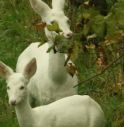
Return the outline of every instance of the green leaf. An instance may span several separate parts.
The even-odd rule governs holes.
[[[91,26],[93,33],[97,35],[98,38],[104,38],[105,25],[105,21],[103,16],[99,15],[98,15],[94,17],[92,21],[92,26]]]
[[[47,29],[50,31],[54,31],[58,33],[61,32],[61,31],[58,24],[55,22],[54,21],[51,25],[47,25]]]
[[[84,24],[84,26],[82,32],[83,35],[86,36],[88,35],[90,29],[89,25]]]

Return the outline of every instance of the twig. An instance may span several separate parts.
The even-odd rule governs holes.
[[[79,86],[83,83],[87,82],[101,75],[111,67],[118,61],[123,57],[124,57],[124,54],[123,54],[115,60],[104,69],[104,70],[97,74],[91,77],[86,80],[82,81],[76,85],[75,84],[74,88]]]

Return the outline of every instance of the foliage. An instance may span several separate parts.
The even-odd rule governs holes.
[[[61,43],[57,43],[57,51],[66,52],[68,55],[74,62],[78,71],[77,75],[78,74],[80,81],[78,85],[78,90],[79,94],[88,94],[98,101],[102,107],[105,113],[107,121],[107,127],[124,127],[124,118],[123,120],[124,108],[123,100],[124,96],[124,52],[123,54],[124,46],[124,7],[124,0],[104,0],[105,5],[101,2],[97,2],[100,0],[91,0],[93,4],[88,3],[82,4],[88,0],[84,0],[82,3],[80,0],[76,0],[77,4],[69,1],[72,0],[68,0],[69,7],[67,4],[66,10],[68,16],[71,20],[72,28],[74,32],[74,37],[71,39],[65,39],[61,36],[57,37],[55,42],[63,42]],[[43,30],[45,24],[40,23],[40,17],[35,14],[32,10],[30,6],[28,1],[22,0],[1,0],[0,3],[1,6],[0,11],[0,59],[12,67],[15,68],[17,58],[22,51],[32,42],[37,41],[41,41],[43,44],[46,40]],[[18,125],[14,111],[8,104],[7,100],[6,89],[6,84],[4,80],[0,79],[0,127],[17,127]],[[58,31],[58,27],[55,23],[53,26],[48,26],[53,30]],[[67,68],[71,74],[76,72],[74,68],[74,72],[71,65],[71,69]],[[102,13],[101,8],[105,10],[105,6],[107,6],[105,15]],[[46,1],[50,4],[50,0]],[[52,27],[55,26],[55,28]]]
[[[76,7],[77,16],[77,20],[75,20],[76,24],[77,24],[74,29],[76,33],[80,34],[80,39],[78,39],[81,49],[80,47],[78,50],[78,56],[75,62],[79,72],[80,81],[79,86],[79,94],[89,94],[99,102],[103,108],[106,116],[107,121],[107,125],[105,126],[112,127],[121,127],[124,125],[124,121],[122,116],[123,108],[122,106],[124,94],[123,92],[124,88],[124,53],[123,54],[124,46],[124,41],[123,43],[124,35],[123,37],[124,29],[123,25],[124,21],[124,12],[122,8],[124,7],[124,2],[123,0],[119,0],[119,1],[111,6],[111,5],[107,6],[110,7],[107,15],[105,16],[100,13],[100,10],[96,9],[94,6],[90,5],[81,4],[77,9]],[[110,5],[110,1],[106,1],[109,3]],[[120,108],[117,107],[122,107]]]

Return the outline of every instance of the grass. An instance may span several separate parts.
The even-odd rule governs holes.
[[[14,69],[15,69],[17,59],[20,53],[32,42],[39,41],[43,41],[45,36],[41,36],[42,32],[40,32],[36,31],[35,27],[32,25],[35,20],[37,16],[32,10],[30,6],[29,7],[29,2],[24,0],[18,1],[20,0],[1,0],[0,3],[1,6],[0,11],[0,60],[4,62],[10,66]],[[113,65],[106,71],[102,74],[97,76],[91,80],[81,83],[81,84],[78,89],[79,94],[88,94],[94,98],[102,107],[105,113],[106,119],[107,119],[107,123],[106,127],[123,127],[124,125],[124,121],[123,116],[124,112],[123,108],[124,88],[123,90],[124,81],[123,76],[124,78],[124,72],[123,68],[124,64],[124,60],[120,59],[118,62]],[[78,52],[78,57],[76,57],[75,61],[79,74],[80,81],[84,81],[101,72],[101,68],[96,63],[97,55],[95,49],[87,51],[82,50],[83,47],[79,43],[79,47],[80,51],[76,51]],[[14,110],[13,108],[8,105],[8,101],[6,91],[6,85],[5,80],[4,80],[0,78],[0,127],[19,127]],[[117,58],[117,52],[113,52],[109,49],[115,50],[114,49],[120,45],[116,44],[115,44],[105,48],[105,53],[109,62],[108,63],[108,64],[112,64],[110,63]]]
[[[15,1],[13,0],[8,0],[10,1],[4,0],[6,1],[2,0],[4,1],[0,1],[0,5],[2,5],[0,9],[0,52],[0,60],[4,62],[8,65],[14,69],[15,69],[17,59],[19,55],[31,42],[40,40],[37,32],[34,28],[31,23],[33,22],[33,16],[34,16],[30,7],[28,1],[22,0],[18,3],[15,6]],[[14,109],[9,107],[6,91],[6,84],[4,80],[0,79],[0,122],[0,127],[18,127],[18,125],[16,117],[14,111]]]

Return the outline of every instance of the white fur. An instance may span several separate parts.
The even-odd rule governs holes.
[[[28,93],[27,89],[28,81],[30,81],[31,76],[35,73],[35,66],[30,64],[28,64],[24,70],[26,70],[22,73],[15,73],[11,71],[10,73],[10,71],[6,65],[1,64],[0,62],[0,66],[2,65],[2,69],[0,68],[0,76],[1,76],[5,77],[7,81],[7,88],[9,88],[7,91],[9,99],[9,103],[15,107],[17,117],[20,127],[105,127],[105,121],[104,114],[101,108],[98,103],[93,100],[93,99],[86,95],[83,96],[77,95],[72,96],[64,98],[47,105],[38,107],[36,108],[31,108],[28,99]],[[6,78],[6,74],[8,75],[8,78]],[[30,78],[27,79],[26,77],[30,77]],[[5,70],[7,71],[5,73],[4,69]],[[19,88],[23,87],[23,89]],[[29,70],[31,71],[26,71]]]
[[[71,77],[66,70],[66,67],[64,67],[65,57],[65,55],[64,54],[56,53],[56,54],[52,51],[49,53],[47,53],[50,43],[46,43],[38,48],[38,45],[41,43],[36,42],[38,43],[33,43],[26,48],[21,54],[18,59],[17,64],[16,70],[18,73],[22,73],[27,63],[34,57],[36,58],[37,64],[37,70],[35,74],[32,78],[29,83],[28,88],[30,94],[31,100],[34,98],[36,103],[35,105],[47,104],[54,101],[64,97],[72,95],[77,94],[77,89],[76,89],[72,87],[78,83],[78,81],[77,76]],[[71,62],[70,60],[69,62]]]
[[[68,23],[68,17],[65,16],[63,8],[64,8],[65,0],[52,0],[52,9],[45,3],[41,0],[29,0],[31,5],[31,6],[35,12],[41,16],[43,22],[45,22],[47,24],[51,24],[52,21],[56,21],[57,22],[59,26],[62,31],[63,35],[68,38],[68,37],[72,36],[72,30],[71,32],[70,27]],[[46,27],[45,30],[45,32],[48,39],[48,40],[52,40],[50,39],[54,40],[54,39],[57,34],[57,33],[53,31],[49,31]]]
[[[65,0],[52,0],[52,8],[54,8],[54,10],[59,11],[57,10],[62,11],[64,10]]]

